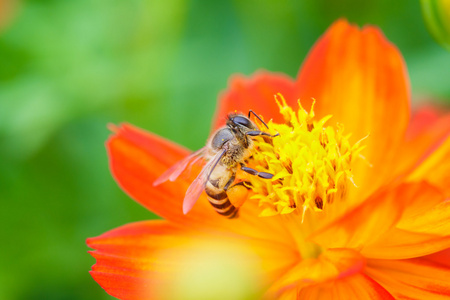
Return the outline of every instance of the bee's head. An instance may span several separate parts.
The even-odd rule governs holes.
[[[243,133],[250,131],[258,130],[258,127],[247,117],[241,114],[228,114],[227,126],[234,130],[238,130]]]

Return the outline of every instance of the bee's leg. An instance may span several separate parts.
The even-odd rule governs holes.
[[[226,184],[223,189],[225,190],[223,191],[227,191],[231,184],[234,182],[236,175],[234,174]]]
[[[265,179],[269,179],[273,178],[274,175],[270,173],[262,172],[258,172],[257,170],[247,167],[243,165],[241,165],[241,170],[248,173],[252,175],[259,176],[261,178]]]
[[[242,186],[246,188],[246,189],[250,189],[251,185],[252,186],[251,182],[247,181],[243,181],[239,182],[230,187],[230,189],[231,189],[238,186]]]
[[[272,135],[266,132],[260,131],[249,131],[245,133],[246,135],[251,136],[262,136],[275,137],[281,135],[278,133],[274,135]]]

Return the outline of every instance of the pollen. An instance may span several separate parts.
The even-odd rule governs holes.
[[[335,127],[327,124],[332,115],[316,120],[314,112],[314,101],[309,111],[304,110],[299,100],[299,110],[295,111],[287,105],[282,95],[278,94],[275,98],[285,122],[280,124],[269,121],[267,131],[273,135],[279,133],[279,136],[269,139],[260,137],[255,140],[255,148],[248,164],[259,171],[271,173],[275,176],[269,180],[250,175],[244,175],[254,193],[250,198],[258,200],[261,208],[260,216],[269,216],[298,212],[302,217],[302,223],[306,211],[310,210],[316,212],[326,210],[328,206],[335,202],[345,199],[349,185],[354,185],[352,167],[354,160],[361,156],[360,152],[365,148],[360,144],[364,138],[352,145],[349,141],[350,134],[344,134],[344,126],[338,123]]]

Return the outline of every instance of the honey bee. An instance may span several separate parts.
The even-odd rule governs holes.
[[[218,213],[230,219],[237,217],[240,205],[231,203],[227,193],[231,189],[240,185],[243,186],[243,181],[233,185],[236,178],[236,173],[239,166],[242,171],[266,179],[271,179],[273,174],[258,171],[246,166],[245,161],[252,155],[252,151],[254,147],[252,137],[261,136],[272,138],[279,134],[272,135],[259,129],[254,122],[250,120],[250,115],[253,114],[268,128],[267,124],[254,112],[250,110],[247,117],[242,114],[232,113],[228,115],[226,125],[215,132],[208,141],[206,146],[195,152],[177,163],[161,175],[154,183],[155,186],[160,184],[168,180],[173,181],[177,179],[186,168],[190,165],[200,162],[205,164],[200,173],[188,188],[183,203],[183,213],[187,214],[191,209],[204,190],[207,194],[209,202]]]

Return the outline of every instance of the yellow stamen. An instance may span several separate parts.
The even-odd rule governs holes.
[[[288,214],[297,210],[301,215],[303,221],[307,210],[319,212],[327,209],[327,206],[334,202],[340,201],[346,197],[346,193],[349,184],[357,185],[353,182],[352,166],[353,162],[364,147],[360,145],[363,138],[352,146],[349,142],[350,135],[344,135],[344,127],[340,123],[336,127],[324,125],[332,116],[327,116],[319,120],[314,119],[314,100],[309,112],[304,109],[299,101],[299,108],[297,112],[287,105],[282,95],[278,93],[275,97],[285,124],[268,123],[270,134],[281,134],[271,139],[259,139],[255,141],[255,150],[248,164],[259,171],[274,174],[272,180],[262,179],[256,176],[246,175],[246,180],[250,182],[254,192],[253,199],[257,199],[262,210],[259,216],[270,216],[280,214]]]

